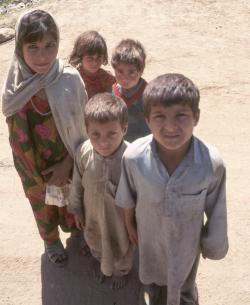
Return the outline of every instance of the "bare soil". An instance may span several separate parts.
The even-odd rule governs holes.
[[[83,31],[93,29],[99,31],[106,39],[110,53],[121,38],[135,38],[143,43],[147,52],[147,62],[144,76],[148,81],[160,74],[170,72],[180,72],[191,78],[201,88],[201,118],[195,132],[200,138],[217,146],[221,153],[227,166],[227,190],[230,249],[226,259],[219,261],[201,260],[197,279],[200,293],[200,305],[243,305],[250,304],[250,237],[250,181],[249,177],[250,163],[250,106],[249,102],[250,90],[250,63],[249,56],[250,34],[250,2],[246,0],[230,0],[226,1],[212,0],[102,0],[73,0],[57,1],[40,2],[38,7],[49,10],[55,15],[61,30],[60,56],[66,61],[77,35]],[[68,305],[89,304],[98,305],[115,304],[114,298],[105,298],[105,293],[90,284],[91,279],[86,280],[91,269],[87,261],[74,252],[73,247],[69,247],[73,258],[66,269],[56,270],[50,266],[43,254],[43,245],[38,235],[37,230],[29,204],[23,193],[20,181],[14,168],[8,141],[8,132],[4,117],[0,114],[0,196],[1,200],[0,235],[1,248],[0,255],[0,305]],[[2,86],[12,55],[14,43],[11,41],[0,46],[0,86]],[[20,11],[0,18],[0,25],[14,23]],[[136,293],[135,285],[130,284],[131,289],[125,293]],[[65,244],[68,236],[63,234]],[[131,300],[126,305],[133,304]]]

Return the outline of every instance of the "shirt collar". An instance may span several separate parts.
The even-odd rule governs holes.
[[[94,155],[98,160],[110,162],[120,157],[123,153],[126,147],[126,144],[124,140],[123,140],[119,147],[116,151],[116,152],[111,155],[112,156],[104,157],[94,150],[94,147],[93,150]]]
[[[199,152],[199,150],[198,139],[194,136],[192,136],[192,139],[189,150],[188,151],[184,158],[186,162],[187,165],[190,166],[194,163],[197,164],[201,163],[201,156]],[[151,151],[154,156],[158,158],[157,148],[157,144],[153,136],[151,135],[150,147]]]

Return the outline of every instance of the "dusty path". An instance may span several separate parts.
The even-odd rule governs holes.
[[[61,29],[61,39],[60,56],[66,59],[71,49],[73,41],[79,32],[90,29],[98,30],[106,38],[110,52],[121,38],[131,37],[139,39],[145,46],[148,56],[144,77],[149,80],[164,72],[181,72],[195,81],[201,89],[201,119],[195,133],[206,141],[213,143],[218,147],[227,165],[228,173],[227,195],[228,199],[230,252],[224,261],[202,261],[199,271],[198,280],[200,295],[200,305],[243,305],[250,304],[250,271],[249,267],[250,251],[250,193],[249,189],[250,151],[249,133],[250,129],[250,106],[248,101],[250,94],[250,62],[249,55],[250,33],[250,5],[248,0],[230,0],[226,1],[212,0],[137,0],[116,0],[90,1],[84,0],[72,1],[41,2],[39,7],[50,10],[56,17]],[[9,305],[88,305],[112,305],[105,301],[105,293],[101,291],[93,296],[93,287],[85,280],[90,269],[88,263],[75,252],[73,259],[66,270],[54,270],[43,256],[43,246],[38,236],[31,210],[23,194],[19,180],[13,166],[7,138],[7,131],[3,116],[0,114],[0,197],[1,201],[0,236],[1,249],[0,256],[0,304]],[[2,86],[13,48],[13,41],[0,46],[0,86]],[[15,14],[0,20],[1,25],[4,21],[8,23],[15,19]],[[78,265],[87,266],[81,270]]]

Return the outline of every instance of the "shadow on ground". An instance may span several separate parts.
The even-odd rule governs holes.
[[[64,268],[60,268],[56,267],[50,262],[44,253],[41,257],[41,271],[42,293],[42,305],[137,305],[138,301],[140,285],[137,274],[137,269],[135,266],[129,277],[127,285],[122,289],[114,291],[109,288],[110,282],[108,278],[103,284],[98,285],[93,281],[92,272],[92,264],[93,258],[89,257],[84,257],[81,255],[79,246],[76,239],[68,238],[66,247],[69,255],[69,260],[67,264]]]

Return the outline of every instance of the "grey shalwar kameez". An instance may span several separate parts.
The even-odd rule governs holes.
[[[84,236],[93,256],[99,260],[102,273],[107,276],[115,275],[120,276],[127,274],[132,267],[133,259],[133,247],[129,240],[125,225],[122,209],[115,205],[115,195],[121,172],[121,161],[122,155],[127,146],[127,142],[123,142],[118,150],[111,157],[103,157],[94,150],[89,140],[79,146],[76,152],[72,186],[70,197],[69,211],[75,214],[79,214],[83,213],[85,222]]]
[[[136,208],[136,216],[139,246],[139,274],[141,282],[147,285],[154,283],[160,286],[167,285],[167,305],[192,304],[197,304],[197,295],[195,285],[195,280],[200,252],[205,257],[212,259],[222,259],[226,254],[228,249],[227,228],[226,198],[225,193],[225,167],[216,149],[193,137],[190,149],[171,177],[158,156],[154,139],[150,135],[134,141],[126,151],[122,160],[122,173],[117,192],[116,201],[119,206],[125,208]],[[188,299],[186,303],[180,300],[184,298]],[[207,218],[204,224],[204,212]]]

